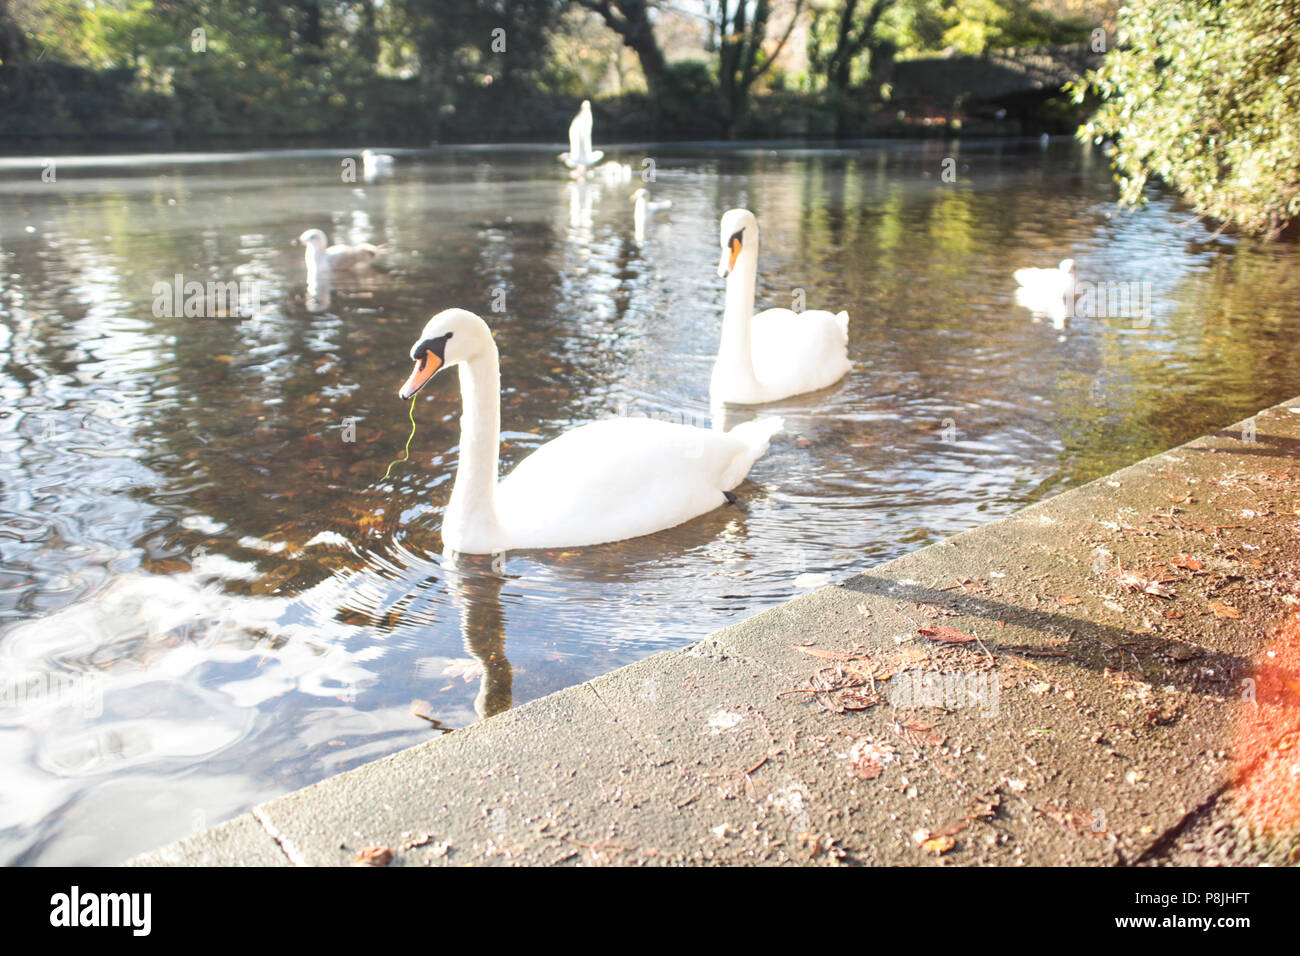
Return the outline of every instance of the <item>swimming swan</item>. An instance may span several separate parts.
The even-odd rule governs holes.
[[[371,182],[391,172],[394,164],[394,157],[389,154],[376,153],[368,148],[362,151],[363,175],[366,182]]]
[[[603,158],[605,152],[592,149],[593,118],[589,101],[584,100],[579,111],[571,123],[569,130],[570,150],[558,156],[565,164],[579,174],[585,173],[588,169],[597,165]]]
[[[1045,315],[1051,318],[1056,328],[1064,328],[1067,318],[1073,315],[1073,309],[1077,286],[1077,269],[1075,261],[1070,257],[1061,261],[1057,269],[1037,268],[1023,268],[1015,271],[1013,275],[1018,285],[1015,295],[1016,302],[1037,315]]]
[[[462,404],[459,460],[453,490],[444,514],[442,532],[444,547],[458,553],[485,554],[517,549],[546,549],[588,546],[636,537],[676,526],[734,499],[727,493],[741,483],[783,423],[777,418],[758,419],[724,432],[644,418],[612,418],[581,425],[535,449],[506,477],[498,482],[500,427],[500,377],[497,348],[488,326],[476,314],[453,307],[430,318],[410,354],[416,365],[398,395],[410,400],[442,367],[458,366]]]
[[[851,368],[847,355],[848,313],[810,310],[799,313],[775,307],[754,315],[758,246],[758,224],[751,211],[735,208],[722,216],[720,234],[722,253],[717,275],[727,278],[721,341],[711,380],[710,394],[712,403],[759,404],[825,388],[841,379]]]
[[[658,211],[670,208],[672,204],[672,200],[650,201],[648,191],[643,187],[638,189],[630,196],[634,203],[634,232],[637,239],[643,239],[652,213]]]
[[[353,245],[336,244],[329,247],[325,233],[318,229],[308,229],[301,234],[296,241],[305,247],[305,261],[309,285],[316,285],[319,277],[324,275],[327,282],[330,274],[370,265],[385,250],[381,247],[368,243]]]

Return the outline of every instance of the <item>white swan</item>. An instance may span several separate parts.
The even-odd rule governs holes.
[[[717,275],[727,278],[721,341],[711,380],[710,392],[712,403],[759,404],[825,388],[840,380],[851,368],[847,355],[848,313],[811,310],[800,313],[774,307],[754,316],[758,247],[758,224],[751,211],[733,208],[722,216],[720,234],[722,253]]]
[[[561,153],[559,157],[567,166],[578,174],[583,174],[602,160],[604,155],[603,151],[592,149],[593,118],[589,101],[584,100],[579,111],[571,123],[569,130],[569,138],[570,148],[568,152]]]
[[[458,471],[442,525],[444,547],[453,552],[484,554],[510,550],[579,547],[632,538],[676,526],[732,500],[728,492],[740,484],[781,426],[781,419],[769,418],[746,423],[726,432],[643,418],[612,418],[575,427],[532,452],[498,483],[500,424],[500,378],[497,346],[481,317],[462,309],[448,309],[430,318],[410,354],[416,365],[398,395],[409,400],[442,367],[459,366],[462,411]]]
[[[648,225],[651,213],[670,208],[672,204],[671,200],[655,201],[650,201],[648,191],[643,187],[636,190],[631,197],[634,203],[634,220],[635,238],[640,239],[644,238],[646,226]]]
[[[1056,328],[1064,328],[1066,319],[1073,315],[1077,284],[1077,269],[1075,261],[1070,257],[1061,261],[1057,269],[1037,268],[1024,268],[1015,271],[1013,275],[1018,284],[1015,295],[1017,304],[1028,309],[1037,316],[1044,315],[1051,317]]]
[[[363,176],[366,182],[371,182],[390,172],[394,164],[394,157],[389,154],[377,153],[369,149],[362,151]]]
[[[308,285],[315,286],[323,277],[327,284],[331,275],[369,265],[383,252],[385,248],[368,243],[353,245],[338,244],[330,245],[324,232],[318,229],[310,229],[303,232],[296,241],[305,247],[305,258]]]

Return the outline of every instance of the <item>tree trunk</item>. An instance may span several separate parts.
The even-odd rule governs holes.
[[[581,6],[600,15],[605,22],[637,56],[653,99],[656,86],[665,64],[663,54],[657,43],[649,17],[649,0],[577,0]]]
[[[370,67],[373,73],[378,64],[379,47],[376,18],[375,0],[360,0],[360,23],[357,33],[357,41],[358,51],[361,56]]]

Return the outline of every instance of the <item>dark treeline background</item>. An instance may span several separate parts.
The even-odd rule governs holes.
[[[963,91],[936,97],[895,82],[894,69],[908,59],[964,57],[977,63],[992,53],[1047,45],[1084,44],[1113,18],[1115,4],[1094,0],[371,0],[0,0],[0,132],[12,145],[32,138],[147,137],[199,142],[220,139],[327,142],[360,138],[398,144],[558,140],[580,98],[593,99],[603,140],[862,136],[947,125],[991,123],[995,132],[1014,132],[1024,125],[1068,129],[1075,116],[1050,82],[1042,95],[996,103]]]

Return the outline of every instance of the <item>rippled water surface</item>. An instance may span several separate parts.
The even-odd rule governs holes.
[[[1162,194],[1137,215],[1114,215],[1106,160],[1071,143],[906,144],[834,151],[656,149],[655,197],[674,200],[640,244],[632,236],[631,185],[571,186],[548,151],[473,150],[400,154],[393,177],[373,185],[341,182],[339,153],[124,158],[109,166],[60,160],[54,183],[41,181],[41,164],[0,159],[0,861],[27,863],[112,863],[226,818],[273,796],[664,649],[674,648],[817,585],[972,527],[1300,393],[1300,277],[1293,249],[1218,238]],[[417,399],[411,458],[383,476],[409,437],[408,407],[397,398],[413,340],[431,313],[455,304],[480,312],[494,328],[502,356],[504,468],[571,424],[624,413],[709,424],[707,380],[720,329],[717,219],[733,205],[750,207],[761,221],[759,304],[849,310],[853,373],[834,389],[771,406],[788,424],[729,507],[657,536],[587,550],[444,562],[438,528],[457,462],[459,399],[454,372],[439,376]],[[1011,270],[1075,257],[1082,280],[1148,282],[1150,316],[1079,317],[1060,330],[1015,305]],[[339,241],[386,243],[388,271],[335,282],[328,306],[308,309],[303,260],[289,240],[315,226]],[[243,280],[258,291],[253,318],[155,318],[154,283]],[[942,181],[946,156],[957,158],[958,182]],[[617,156],[639,168],[643,150]]]

